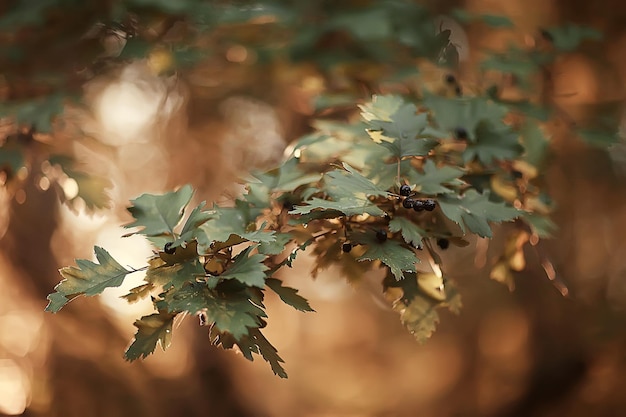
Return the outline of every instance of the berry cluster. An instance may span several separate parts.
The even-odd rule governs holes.
[[[432,199],[426,199],[424,200],[411,198],[411,186],[405,184],[400,187],[400,195],[405,197],[402,203],[403,207],[407,209],[412,209],[417,212],[426,211],[433,211],[436,207],[436,201]]]

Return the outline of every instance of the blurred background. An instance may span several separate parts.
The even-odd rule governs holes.
[[[304,256],[282,278],[308,299],[317,313],[301,314],[268,296],[268,335],[285,361],[289,379],[277,379],[261,359],[249,363],[240,354],[214,349],[194,317],[178,323],[171,347],[130,365],[121,357],[134,333],[133,320],[152,310],[151,304],[128,304],[119,297],[143,278],[133,274],[120,290],[107,290],[102,297],[77,299],[56,315],[43,312],[47,296],[59,280],[58,267],[73,264],[75,258],[91,259],[93,244],[105,247],[121,264],[141,267],[153,249],[140,236],[122,238],[128,200],[146,192],[163,192],[185,183],[193,183],[198,200],[226,202],[242,190],[234,182],[249,169],[270,167],[280,160],[289,141],[309,131],[315,113],[310,104],[312,97],[329,86],[309,64],[281,62],[263,68],[255,52],[238,43],[225,43],[205,64],[185,73],[184,79],[160,73],[169,56],[157,54],[91,78],[81,88],[90,110],[68,109],[68,123],[56,133],[87,170],[110,180],[111,208],[94,212],[77,205],[63,205],[43,176],[25,175],[19,190],[1,191],[0,222],[0,414],[36,416],[236,416],[317,417],[398,416],[442,417],[483,416],[626,416],[626,315],[626,145],[617,144],[605,151],[588,147],[556,124],[551,128],[553,151],[546,182],[557,207],[552,219],[560,226],[555,238],[526,251],[527,270],[515,274],[515,291],[489,279],[488,266],[494,263],[481,240],[465,248],[452,248],[444,253],[445,272],[459,284],[464,306],[460,317],[444,313],[438,330],[427,344],[418,345],[379,295],[380,272],[373,271],[358,285],[347,284],[332,268],[311,279],[311,260]],[[554,101],[574,118],[583,120],[602,107],[620,111],[626,84],[626,7],[619,1],[537,0],[467,0],[429,3],[437,11],[453,6],[472,12],[507,15],[517,26],[512,33],[465,29],[448,20],[461,62],[456,73],[462,85],[470,89],[477,76],[472,69],[483,49],[501,47],[511,41],[530,43],[538,28],[566,22],[590,25],[604,32],[603,40],[587,50],[563,56],[554,64],[552,94]],[[77,192],[75,181],[59,182],[67,199]],[[74,141],[72,126],[78,126],[88,139]],[[179,37],[173,24],[164,36]]]

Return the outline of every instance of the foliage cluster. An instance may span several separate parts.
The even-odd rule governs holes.
[[[33,11],[29,2],[14,2],[0,20],[0,32],[16,35],[0,37],[4,82],[10,92],[0,104],[0,113],[15,124],[0,151],[5,173],[16,172],[28,162],[23,156],[35,134],[54,130],[54,118],[83,81],[133,59],[162,57],[157,71],[185,76],[211,56],[223,54],[223,44],[239,44],[254,52],[256,72],[283,62],[313,65],[326,86],[313,103],[321,116],[313,122],[313,131],[291,143],[290,154],[275,170],[254,173],[246,184],[246,192],[229,207],[207,206],[204,202],[192,208],[193,188],[188,185],[161,195],[145,194],[133,200],[128,210],[136,220],[125,226],[146,237],[156,249],[144,268],[133,269],[122,266],[103,248],[95,247],[96,261],[78,260],[76,266],[60,269],[63,280],[49,297],[48,311],[57,312],[78,295],[92,296],[122,284],[127,274],[145,270],[145,283],[124,296],[130,302],[150,296],[156,312],[136,320],[137,334],[124,356],[130,360],[148,356],[159,344],[165,349],[170,343],[174,320],[185,315],[199,315],[201,326],[208,326],[210,342],[227,349],[236,346],[249,359],[261,354],[278,376],[287,377],[276,349],[261,333],[268,320],[263,299],[267,291],[275,292],[283,302],[303,312],[314,311],[296,289],[285,286],[276,274],[282,269],[291,267],[298,253],[307,250],[315,256],[314,274],[333,265],[351,282],[358,282],[367,271],[382,267],[382,288],[403,323],[419,342],[427,339],[437,327],[440,307],[459,313],[461,300],[453,281],[446,276],[440,252],[468,245],[474,236],[491,238],[493,223],[514,221],[491,277],[511,285],[514,271],[524,268],[523,246],[549,236],[555,227],[549,219],[550,201],[544,190],[543,174],[550,145],[545,123],[561,114],[541,98],[542,79],[558,53],[573,51],[582,41],[599,37],[594,30],[569,25],[538,31],[533,47],[510,46],[506,51],[486,51],[480,70],[484,80],[480,87],[464,88],[456,75],[460,55],[449,30],[441,30],[427,8],[409,1],[345,2],[226,2],[142,0],[110,1],[95,11],[69,0],[49,0]],[[82,45],[74,68],[42,66],[28,52],[41,41],[33,36],[37,29],[53,27],[65,18],[54,13],[64,6],[86,19],[54,35],[57,48],[67,47],[67,39]],[[454,10],[449,15],[466,26],[481,25],[496,31],[516,29],[508,18]],[[601,125],[580,130],[581,137],[602,145],[614,141],[616,127]],[[87,30],[95,40],[113,36],[121,38],[119,50],[97,51],[81,43]],[[514,80],[516,94],[505,96],[492,74],[500,74]],[[439,79],[425,83],[426,60],[441,68]],[[335,108],[358,110],[357,117],[333,118]],[[39,81],[28,91],[19,90],[24,74]],[[51,166],[69,160],[50,153]],[[91,206],[99,207],[85,193],[79,195]],[[175,37],[167,35],[178,25]]]

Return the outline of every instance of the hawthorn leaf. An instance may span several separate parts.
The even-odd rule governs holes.
[[[146,275],[145,280],[156,285],[162,286],[164,290],[168,290],[169,288],[180,289],[187,283],[194,282],[197,278],[205,276],[205,271],[202,264],[198,258],[194,258],[170,265],[166,263],[159,264],[151,263]]]
[[[269,363],[274,374],[282,378],[287,378],[288,376],[285,370],[280,363],[284,363],[284,360],[278,355],[277,350],[265,337],[258,328],[250,330],[250,336],[258,348],[258,351],[264,359]]]
[[[192,315],[201,312],[205,312],[208,323],[214,323],[220,331],[230,333],[237,340],[248,334],[250,328],[257,328],[260,324],[259,317],[266,317],[266,313],[262,309],[251,302],[244,292],[224,292],[218,296],[203,283],[195,282],[167,295],[168,310],[174,313],[185,311]]]
[[[285,250],[286,245],[294,238],[290,233],[277,233],[275,236],[275,240],[271,242],[264,242],[260,244],[258,248],[260,253],[267,255],[277,255],[281,253]]]
[[[233,264],[220,275],[220,279],[234,279],[248,286],[252,286],[262,288],[265,286],[265,273],[269,268],[262,262],[265,260],[265,256],[261,254],[248,255],[256,247],[248,247],[234,258]]]
[[[304,312],[312,312],[314,311],[310,306],[308,301],[303,297],[297,294],[298,290],[293,288],[287,287],[282,285],[282,281],[278,279],[274,278],[268,278],[266,281],[267,286],[275,292],[281,299],[285,303],[291,306],[297,310]]]
[[[548,36],[555,48],[562,51],[573,51],[579,46],[581,42],[588,39],[593,40],[598,40],[602,37],[601,33],[594,29],[587,27],[579,26],[572,24],[568,24],[563,26],[546,29],[544,31]]]
[[[404,217],[396,216],[389,223],[389,230],[394,233],[401,231],[402,236],[405,241],[406,242],[416,248],[421,246],[422,240],[426,234],[424,230],[418,227],[409,219]]]
[[[513,207],[508,206],[504,203],[497,203],[489,200],[489,192],[485,191],[483,194],[479,194],[475,189],[470,189],[461,196],[454,196],[444,195],[438,201],[442,211],[449,218],[460,226],[465,234],[466,228],[482,237],[492,237],[492,233],[489,222],[499,222],[511,220],[521,216],[523,212]]]
[[[172,243],[172,247],[176,247],[184,243],[189,242],[197,237],[199,227],[211,218],[211,213],[203,210],[206,204],[203,200],[198,206],[193,209],[182,228],[179,238]]]
[[[345,170],[338,169],[326,173],[324,177],[324,190],[336,201],[354,196],[365,198],[369,196],[382,196],[386,197],[390,195],[386,190],[382,190],[373,183],[369,179],[362,175],[345,162],[344,165]]]
[[[506,107],[479,97],[471,98],[448,98],[428,93],[426,93],[424,99],[424,105],[430,109],[434,114],[437,125],[441,128],[449,131],[453,131],[457,128],[463,128],[468,132],[469,140],[473,142],[476,138],[476,129],[480,122],[484,121],[488,121],[495,127],[501,127],[505,126],[502,120],[508,111]]]
[[[107,288],[120,286],[123,282],[127,274],[134,272],[123,267],[103,248],[96,246],[94,249],[98,263],[83,259],[76,260],[77,267],[67,267],[61,268],[59,272],[64,279],[55,287],[56,292],[48,296],[49,303],[45,310],[55,313],[59,311],[63,306],[76,297],[81,295],[92,296],[102,293]]]
[[[324,211],[331,211],[332,218],[335,217],[336,212],[340,212],[347,216],[366,214],[373,216],[381,216],[385,214],[384,211],[367,199],[359,199],[355,197],[350,198],[344,198],[337,201],[330,201],[317,198],[314,198],[306,202],[306,205],[298,206],[293,210],[288,213],[293,214],[300,214],[305,215],[313,212],[313,210],[320,209]]]
[[[182,219],[184,209],[189,202],[194,191],[190,185],[186,185],[178,190],[161,195],[144,194],[137,198],[131,201],[133,205],[127,209],[134,217],[135,221],[124,226],[125,228],[140,227],[143,228],[136,232],[129,233],[127,236],[139,233],[148,236],[175,236],[174,229]]]
[[[439,320],[439,316],[435,308],[437,304],[422,294],[416,294],[407,304],[401,300],[397,300],[393,305],[393,309],[400,314],[401,320],[403,324],[415,338],[418,343],[423,343],[427,341],[436,329]]]
[[[398,111],[405,101],[401,97],[393,95],[373,95],[371,102],[358,106],[361,110],[361,116],[367,121],[383,121],[390,122],[393,120],[392,115]]]
[[[418,135],[428,124],[428,118],[427,113],[421,113],[417,114],[417,108],[413,103],[404,104],[395,112],[391,116],[391,121],[370,120],[369,123],[370,127],[375,130],[382,130],[383,137],[382,141],[392,141],[395,139],[415,139]]]
[[[411,156],[427,156],[431,150],[439,144],[438,140],[426,138],[401,138],[391,142],[384,141],[380,144],[390,151],[390,156],[400,159]]]
[[[367,260],[379,260],[390,268],[391,271],[398,281],[403,278],[403,271],[415,271],[415,264],[420,262],[413,251],[402,246],[399,242],[389,239],[382,243],[378,241],[374,233],[355,233],[352,237],[352,241],[367,245],[367,249],[365,253],[357,259],[360,261]]]
[[[212,242],[225,242],[229,240],[232,235],[238,236],[248,241],[269,243],[275,240],[275,232],[261,229],[256,230],[256,225],[249,220],[249,214],[241,207],[236,207],[224,208],[214,207],[211,213],[211,218],[199,226],[196,236],[198,243],[198,253],[206,253],[210,250]]]
[[[423,167],[423,175],[413,169],[409,174],[411,182],[416,183],[416,190],[422,194],[431,195],[450,193],[455,191],[447,186],[460,186],[465,183],[459,178],[465,174],[464,170],[457,167],[446,165],[438,168],[433,161],[428,159]]]
[[[519,157],[523,152],[523,148],[519,141],[518,133],[514,132],[509,126],[497,126],[487,122],[479,124],[476,128],[476,139],[474,143],[470,143],[463,154],[463,158],[466,163],[476,158],[483,163],[487,165],[491,164],[496,160],[510,160]]]
[[[524,160],[535,167],[540,167],[545,159],[547,155],[549,142],[539,125],[535,123],[525,123],[522,129],[522,138],[525,151],[524,156]]]
[[[153,353],[159,342],[163,350],[167,349],[171,342],[173,321],[177,313],[170,313],[160,312],[145,316],[140,319],[135,321],[134,326],[138,328],[133,341],[124,354],[126,360],[133,361],[139,358],[144,358]]]

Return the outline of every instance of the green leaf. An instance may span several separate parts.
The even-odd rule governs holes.
[[[184,209],[189,202],[194,191],[190,185],[187,185],[174,192],[171,192],[161,195],[144,194],[136,199],[131,201],[133,205],[127,209],[134,217],[135,221],[124,226],[125,228],[142,227],[140,231],[131,233],[125,236],[133,235],[137,233],[149,236],[175,236],[174,229],[182,219]]]
[[[126,275],[134,271],[128,270],[121,266],[118,262],[113,259],[107,251],[102,248],[96,246],[94,249],[98,264],[91,261],[82,259],[76,260],[77,267],[65,267],[60,269],[60,273],[64,279],[55,288],[56,292],[48,296],[49,303],[45,310],[55,313],[59,311],[63,306],[76,297],[80,295],[93,296],[101,293],[107,288],[120,286],[123,282]]]
[[[523,218],[530,226],[533,232],[534,233],[541,238],[551,238],[558,229],[558,226],[551,220],[549,216],[545,215],[541,215],[533,213],[524,213]]]
[[[475,189],[470,189],[461,196],[453,196],[445,195],[440,198],[438,202],[444,214],[460,226],[464,232],[468,229],[482,237],[492,237],[492,232],[488,222],[498,222],[511,220],[520,216],[524,213],[503,203],[497,203],[489,200],[489,192],[487,191],[483,194],[479,194]]]
[[[600,40],[602,37],[601,33],[594,29],[587,27],[579,26],[572,24],[568,24],[561,27],[555,27],[544,30],[549,36],[552,43],[557,50],[564,51],[572,51],[579,47],[581,42],[588,39],[591,40]]]
[[[251,302],[244,292],[223,292],[219,296],[209,289],[205,283],[195,282],[166,296],[169,311],[180,312],[185,311],[190,314],[205,313],[209,323],[214,323],[220,331],[230,333],[237,340],[248,334],[250,328],[257,328],[260,324],[259,317],[267,317],[262,309]]]
[[[275,236],[275,240],[271,242],[264,242],[259,245],[259,252],[266,255],[277,255],[281,253],[285,250],[286,245],[293,239],[292,235],[288,233],[277,233]]]
[[[367,121],[381,121],[392,122],[393,120],[392,115],[397,112],[404,103],[404,101],[400,96],[390,95],[374,95],[371,102],[363,105],[359,105],[361,112],[361,116]]]
[[[181,231],[179,238],[172,242],[172,247],[180,246],[183,243],[187,243],[198,237],[199,231],[199,227],[211,218],[211,213],[202,210],[206,203],[202,201],[197,207],[192,210]]]
[[[364,198],[371,196],[382,196],[386,197],[390,194],[385,190],[380,189],[367,178],[362,175],[345,162],[344,165],[345,170],[338,169],[326,173],[324,177],[324,190],[336,201],[354,196]]]
[[[431,159],[428,159],[423,167],[423,175],[414,170],[410,171],[410,181],[416,184],[416,190],[423,194],[430,195],[452,193],[455,191],[447,186],[460,186],[465,183],[459,178],[466,173],[464,170],[450,165],[444,165],[439,169]]]
[[[478,97],[472,98],[448,98],[435,95],[425,92],[424,103],[434,113],[435,119],[440,128],[450,131],[460,127],[464,128],[467,132],[471,141],[476,140],[476,127],[483,121],[489,121],[496,130],[507,126],[501,121],[507,113],[507,107],[489,101],[483,98]]]
[[[154,284],[163,286],[163,290],[167,290],[171,287],[178,289],[182,288],[187,283],[194,282],[197,278],[205,276],[205,271],[201,262],[196,258],[175,264],[173,265],[163,264],[157,267],[152,267],[147,270],[145,280]]]
[[[354,197],[352,198],[344,198],[338,201],[330,201],[317,198],[314,198],[306,202],[306,205],[298,206],[293,210],[288,213],[293,214],[300,214],[305,215],[310,213],[314,210],[319,210],[317,209],[340,212],[348,216],[367,214],[374,216],[380,216],[384,215],[384,211],[367,199],[359,199]]]
[[[399,242],[389,239],[382,243],[378,241],[374,233],[370,232],[371,233],[355,234],[350,238],[356,242],[367,245],[367,251],[357,260],[379,260],[383,263],[388,266],[393,274],[398,280],[402,279],[404,271],[415,271],[415,264],[421,261],[415,256],[414,252],[402,246]]]
[[[245,358],[251,361],[253,360],[252,353],[260,354],[270,365],[274,374],[282,378],[287,378],[287,374],[285,370],[280,364],[285,362],[277,353],[276,349],[263,335],[259,329],[255,328],[256,329],[251,329],[248,336],[243,336],[239,341],[235,341]],[[231,346],[229,342],[223,341],[222,343],[225,348],[229,348]],[[221,336],[220,339],[224,340]]]
[[[238,236],[248,241],[269,243],[275,241],[275,232],[261,228],[257,230],[255,224],[250,220],[249,211],[247,207],[241,205],[236,207],[224,208],[214,207],[211,213],[211,218],[203,224],[199,226],[196,237],[198,242],[198,253],[208,253],[213,242],[227,242],[233,235]]]
[[[265,256],[261,254],[248,255],[256,247],[249,247],[236,256],[232,265],[220,275],[220,279],[234,279],[246,285],[261,288],[265,287],[265,273],[269,268],[262,262],[265,260]]]
[[[138,330],[132,343],[125,352],[125,359],[129,361],[133,361],[139,358],[144,358],[153,353],[159,342],[163,350],[167,349],[171,342],[173,321],[176,314],[160,312],[152,314],[135,321],[134,325]]]
[[[523,125],[521,135],[522,133],[523,144],[525,149],[524,160],[536,167],[540,167],[547,156],[549,142],[538,124],[528,122]]]
[[[19,103],[10,105],[0,105],[0,116],[15,116],[16,121],[19,125],[34,126],[36,131],[44,133],[52,132],[52,120],[58,115],[63,113],[64,109],[64,101],[65,97],[61,94],[55,94],[49,96]]]
[[[379,144],[388,149],[390,153],[390,155],[398,159],[411,156],[426,156],[433,148],[439,144],[437,140],[425,138],[415,139],[417,138],[403,138],[390,142],[384,141]]]
[[[404,104],[395,112],[391,116],[391,121],[370,120],[369,124],[372,129],[381,130],[386,138],[395,139],[415,139],[419,133],[421,133],[428,124],[427,115],[426,113],[417,114],[417,108],[413,103]]]
[[[519,135],[507,126],[496,126],[486,122],[478,125],[476,129],[476,142],[469,144],[463,155],[464,162],[468,162],[476,158],[484,164],[488,165],[492,164],[495,160],[510,160],[518,157],[523,153],[523,148],[519,142]]]
[[[282,285],[282,281],[274,278],[268,278],[266,281],[267,286],[273,290],[280,297],[283,302],[291,306],[297,310],[305,312],[312,312],[314,311],[310,306],[307,300],[303,297],[297,294],[298,290],[288,287]]]
[[[426,232],[417,226],[411,221],[405,217],[395,216],[389,223],[389,230],[394,233],[401,231],[402,236],[405,241],[406,242],[416,248],[421,246],[422,240],[426,234]]]

